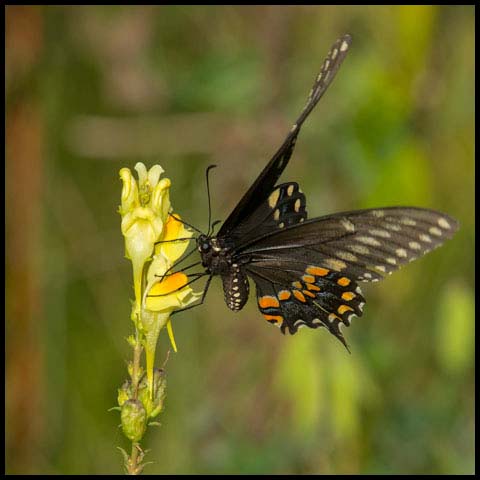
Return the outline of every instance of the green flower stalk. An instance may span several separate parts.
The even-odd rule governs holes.
[[[130,379],[126,380],[118,392],[118,402],[121,413],[122,428],[125,435],[132,443],[132,452],[129,457],[123,450],[126,470],[131,474],[142,473],[144,453],[139,444],[151,419],[155,418],[163,409],[166,387],[165,371],[154,367],[156,345],[161,330],[166,326],[173,349],[177,351],[170,316],[173,311],[184,308],[200,298],[202,292],[194,292],[188,284],[188,277],[181,272],[173,273],[173,266],[185,252],[192,234],[172,211],[169,195],[171,181],[167,178],[159,179],[164,170],[157,164],[148,171],[143,163],[136,163],[135,168],[138,175],[138,182],[127,167],[119,171],[123,186],[119,212],[122,217],[121,228],[125,241],[125,257],[132,261],[134,297],[131,315],[135,328],[135,336],[130,336],[128,340],[133,349],[133,359],[128,368]],[[141,354],[145,349],[146,369],[141,366]]]

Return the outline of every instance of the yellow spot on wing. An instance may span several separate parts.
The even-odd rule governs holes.
[[[292,283],[293,286],[298,289],[302,289],[303,288],[301,282],[296,281]]]
[[[349,252],[341,251],[337,251],[336,254],[338,257],[346,261],[355,262],[357,261],[357,257],[351,253]]]
[[[356,237],[355,240],[364,244],[372,246],[379,246],[382,244],[381,243],[372,237],[362,236],[358,236],[360,237]]]
[[[388,230],[396,231],[400,231],[401,229],[401,227],[399,225],[387,223],[384,223],[383,226]]]
[[[303,275],[302,278],[303,281],[307,283],[314,283],[315,281],[315,276],[311,275]]]
[[[280,193],[280,191],[281,190],[277,189],[273,191],[268,198],[268,202],[270,207],[273,208],[276,206]]]
[[[273,320],[276,322],[274,323],[279,323],[283,321],[283,317],[282,316],[270,315],[264,314],[264,318],[268,321]]]
[[[346,263],[340,260],[330,258],[325,260],[325,264],[334,270],[339,271],[346,268],[347,267]]]
[[[443,218],[439,218],[437,222],[439,226],[445,229],[450,229],[451,227],[447,220]]]
[[[346,277],[341,277],[337,282],[338,285],[343,286],[347,286],[352,282]]]
[[[341,225],[345,228],[346,231],[353,232],[355,231],[355,227],[353,223],[349,220],[346,218],[342,218],[340,221]]]
[[[347,50],[348,48],[349,47],[347,42],[345,41],[343,41],[340,47],[340,51],[343,52]]]
[[[425,241],[423,242],[431,243],[431,237],[429,235],[425,234],[420,234],[419,236],[420,240]]]
[[[390,238],[391,236],[392,235],[388,232],[384,230],[377,229],[368,230],[370,231],[368,232],[372,235],[384,238]]]
[[[356,253],[366,255],[370,253],[368,248],[366,246],[353,244],[351,245],[349,245],[348,248]]]
[[[340,321],[343,320],[336,315],[337,314],[331,313],[328,315],[328,319],[331,323],[332,322],[336,319]]]

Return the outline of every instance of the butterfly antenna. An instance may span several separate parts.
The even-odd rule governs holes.
[[[217,220],[213,222],[212,225],[212,235],[214,232],[215,226],[223,221],[221,220]]]
[[[210,236],[211,230],[211,200],[209,182],[209,174],[210,170],[217,167],[217,165],[212,164],[207,167],[206,172],[206,184],[207,188],[208,206],[208,230],[207,237]],[[213,234],[213,229],[212,232]]]

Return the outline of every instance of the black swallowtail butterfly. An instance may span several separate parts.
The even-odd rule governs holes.
[[[312,328],[325,327],[348,348],[340,329],[341,324],[349,326],[352,315],[361,316],[365,300],[357,283],[378,281],[403,265],[439,246],[457,230],[458,224],[454,219],[440,212],[416,207],[388,207],[338,213],[307,220],[306,198],[295,181],[275,185],[291,157],[300,128],[329,86],[349,50],[352,37],[345,35],[334,43],[315,80],[306,105],[279,149],[234,209],[215,236],[210,233],[201,235],[196,239],[205,273],[209,276],[201,303],[213,276],[218,275],[222,278],[226,305],[233,311],[241,310],[247,301],[249,294],[249,277],[255,282],[259,310],[267,321],[279,327],[283,333],[295,334],[300,327],[305,326]]]

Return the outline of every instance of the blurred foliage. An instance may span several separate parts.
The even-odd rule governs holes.
[[[304,101],[316,71],[333,41],[346,31],[354,37],[351,51],[333,85],[305,126],[283,180],[298,180],[307,194],[310,217],[350,209],[399,204],[424,206],[443,210],[460,220],[461,229],[452,242],[377,285],[364,287],[368,302],[364,315],[346,332],[352,355],[325,332],[302,330],[296,337],[284,336],[263,321],[252,301],[237,315],[227,310],[218,280],[203,306],[176,317],[174,324],[179,351],[168,361],[168,392],[161,427],[147,435],[149,473],[336,473],[458,474],[474,472],[474,7],[464,6],[139,7],[85,6],[6,7],[6,119],[7,147],[6,356],[7,473],[120,473],[121,458],[115,446],[126,446],[118,427],[118,414],[106,411],[115,404],[116,390],[125,377],[130,351],[125,339],[133,327],[129,319],[132,292],[129,264],[124,259],[118,209],[121,187],[117,171],[138,161],[161,164],[172,181],[171,199],[175,209],[188,221],[204,229],[207,218],[204,171],[208,164],[218,163],[212,179],[214,218],[224,218],[281,142]],[[169,345],[163,334],[158,357],[160,363]]]

